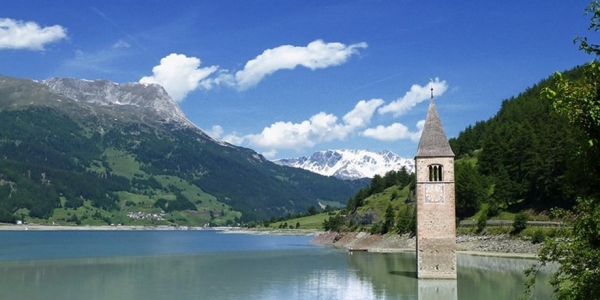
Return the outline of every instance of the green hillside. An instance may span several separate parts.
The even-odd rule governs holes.
[[[152,120],[152,115],[136,116],[135,106],[124,108],[78,102],[49,90],[45,85],[29,80],[0,77],[0,181],[0,221],[11,222],[17,219],[42,223],[97,224],[160,224],[203,225],[208,223],[223,225],[264,219],[303,212],[322,201],[328,203],[343,203],[365,184],[360,181],[343,181],[302,170],[276,165],[252,150],[214,141],[198,129]]]

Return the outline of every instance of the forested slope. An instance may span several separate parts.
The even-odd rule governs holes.
[[[493,214],[506,209],[517,210],[529,208],[539,211],[543,211],[555,207],[571,208],[575,203],[575,195],[567,182],[577,176],[577,166],[574,159],[574,154],[580,146],[577,137],[581,135],[580,130],[572,126],[565,117],[554,112],[551,100],[543,95],[542,90],[546,87],[554,87],[554,79],[550,77],[533,86],[517,96],[503,101],[499,112],[489,120],[480,121],[461,132],[458,137],[449,141],[458,159],[474,162],[476,167],[469,172],[476,172],[488,192],[487,195],[477,198],[481,203],[487,202]],[[564,73],[565,78],[579,78],[582,74],[582,69],[578,67]],[[457,202],[461,200],[457,191]]]

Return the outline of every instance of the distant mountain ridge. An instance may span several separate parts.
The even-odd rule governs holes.
[[[275,160],[274,162],[280,165],[304,169],[316,173],[326,176],[331,176],[345,180],[354,180],[362,178],[371,178],[376,175],[383,175],[387,172],[393,170],[398,170],[404,166],[409,173],[414,173],[414,160],[411,158],[403,158],[390,151],[384,151],[376,152],[365,150],[326,150],[315,152],[309,157],[304,157]]]
[[[0,76],[0,185],[0,222],[9,222],[27,217],[32,221],[46,220],[61,223],[103,224],[139,222],[145,224],[151,220],[134,220],[127,214],[144,215],[166,212],[159,224],[203,225],[207,223],[222,225],[254,221],[302,212],[321,203],[342,204],[367,183],[361,182],[348,182],[302,170],[278,165],[266,159],[251,149],[235,146],[212,138],[189,121],[178,106],[161,86],[153,84],[126,83],[120,84],[104,80],[83,80],[71,78],[53,78],[43,81],[38,81]]]

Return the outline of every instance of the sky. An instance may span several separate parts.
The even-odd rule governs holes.
[[[557,71],[564,71],[593,60],[573,43],[575,36],[586,36],[593,42],[598,38],[588,30],[591,15],[585,15],[588,0],[470,1],[440,1],[364,0],[330,1],[314,0],[198,1],[176,0],[164,1],[6,0],[0,11],[0,75],[41,80],[53,77],[69,77],[85,79],[104,79],[119,83],[134,82],[161,84],[193,123],[216,139],[253,149],[270,159],[310,156],[313,152],[330,149],[389,150],[409,159],[415,155],[432,88],[437,108],[448,138],[455,137],[468,126],[493,117],[500,109],[502,101],[517,95]]]

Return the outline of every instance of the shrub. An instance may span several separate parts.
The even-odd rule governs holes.
[[[490,202],[486,211],[485,211],[489,219],[489,217],[492,217],[500,215],[501,209],[497,202],[495,201],[490,201]]]
[[[513,229],[512,233],[514,234],[518,234],[526,228],[529,217],[526,212],[520,212],[515,215],[513,223]]]
[[[536,244],[544,242],[546,238],[546,235],[544,231],[540,229],[536,229],[533,233],[532,238],[532,243]]]
[[[394,226],[395,216],[396,218],[395,212],[391,204],[389,204],[386,210],[385,216],[384,218],[385,220],[383,224],[380,233],[384,234],[388,233]]]
[[[486,210],[481,212],[477,220],[477,233],[481,233],[485,228],[487,224],[488,218],[488,211]]]
[[[414,234],[416,231],[416,217],[415,208],[410,206],[406,205],[401,207],[398,214],[397,223],[398,234],[407,234],[405,233]]]
[[[327,219],[323,221],[323,227],[325,231],[337,231],[339,232],[344,224],[344,218],[339,214],[334,215],[336,216],[331,216]]]
[[[382,231],[382,227],[381,223],[376,223],[375,225],[374,223],[370,229],[370,233],[373,234],[380,234]]]

